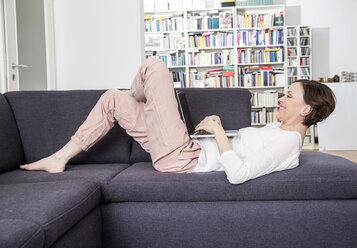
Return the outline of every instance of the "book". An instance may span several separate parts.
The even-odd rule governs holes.
[[[278,86],[282,86],[282,88],[285,84],[285,74],[283,73],[278,73],[276,74],[275,75],[275,85]]]
[[[278,92],[275,90],[266,90],[263,92],[252,92],[252,106],[259,107],[276,107],[278,104]]]
[[[172,15],[145,15],[144,18],[144,22],[145,32],[155,32],[174,31],[182,31],[183,29],[183,17],[184,17],[182,12],[176,12]]]
[[[275,48],[271,47],[270,49],[269,47],[264,50],[262,49],[250,49],[252,48],[244,49],[238,49],[237,54],[238,52],[238,64],[245,64],[260,63],[279,62],[283,62],[283,52],[281,48]]]
[[[180,69],[177,71],[172,71],[171,74],[173,81],[175,89],[176,88],[180,88],[189,87],[186,85],[185,72]]]
[[[250,13],[248,14],[247,12],[241,13],[241,12],[237,14],[237,24],[238,28],[242,28],[263,27],[267,27],[267,28],[275,26],[275,24],[279,24],[279,25],[276,26],[283,26],[279,23],[275,23],[276,16],[277,17],[281,17],[283,18],[278,19],[281,23],[281,19],[283,20],[284,16],[283,12],[281,11],[277,13],[263,13],[265,12],[257,13]]]
[[[204,51],[196,52],[190,51],[188,55],[189,66],[190,65],[205,65],[226,64],[232,64],[233,62],[233,50],[228,50],[224,49],[219,51],[213,52],[208,52]]]
[[[283,12],[280,12],[280,16],[276,16],[274,19],[274,26],[283,26],[284,24],[284,17]]]

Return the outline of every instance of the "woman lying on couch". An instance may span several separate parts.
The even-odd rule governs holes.
[[[229,183],[236,184],[276,171],[294,168],[300,164],[298,160],[305,135],[308,127],[328,117],[335,107],[335,97],[330,88],[314,81],[300,80],[291,85],[286,95],[278,99],[280,107],[276,117],[281,121],[269,124],[262,128],[249,127],[240,129],[238,135],[229,141],[225,133],[218,116],[208,116],[197,125],[196,130],[203,130],[213,134],[215,138],[191,139],[186,132],[186,127],[180,117],[173,87],[173,81],[165,63],[157,59],[148,59],[141,66],[132,83],[130,91],[110,89],[102,95],[83,123],[65,146],[53,154],[36,162],[20,166],[20,168],[28,170],[44,170],[52,173],[63,172],[68,161],[82,151],[86,151],[100,140],[114,125],[116,120],[121,127],[141,145],[144,150],[150,153],[153,165],[156,170],[163,172],[186,173],[216,171],[225,171]]]

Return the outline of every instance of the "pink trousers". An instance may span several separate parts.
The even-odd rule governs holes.
[[[171,76],[164,62],[160,60],[151,58],[146,60],[140,67],[132,83],[130,92],[114,89],[110,89],[103,93],[85,121],[70,139],[85,151],[95,144],[114,126],[114,122],[118,122],[121,127],[141,145],[144,150],[150,153],[153,165],[156,170],[163,172],[189,173],[193,171],[197,163],[201,149],[200,145],[190,138],[187,133],[185,125],[180,118],[178,110],[178,105],[176,100]]]

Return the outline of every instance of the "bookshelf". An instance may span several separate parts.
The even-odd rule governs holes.
[[[246,79],[238,80],[251,67],[259,68],[265,66],[266,80],[271,77],[274,69],[274,75],[279,69],[279,74],[284,74],[284,59],[283,54],[284,40],[284,26],[276,26],[273,17],[285,14],[285,5],[268,5],[266,6],[255,6],[233,7],[173,11],[157,12],[145,12],[145,25],[146,57],[155,56],[166,61],[170,70],[174,74],[180,73],[183,77],[176,77],[175,87],[251,87],[251,91],[255,85],[246,75]],[[179,64],[181,68],[174,67],[177,57],[184,58],[184,62]],[[276,90],[284,91],[284,82],[280,79],[280,83]],[[264,86],[276,86],[275,81]],[[255,19],[251,24],[246,21]],[[242,60],[238,62],[238,54]],[[243,86],[244,80],[249,81]],[[264,38],[271,36],[271,40]],[[257,33],[259,37],[253,37]],[[280,34],[280,43],[278,40]],[[253,58],[249,59],[252,54]]]
[[[312,79],[312,55],[311,46],[312,42],[311,37],[311,30],[309,26],[302,26],[296,25],[294,26],[286,26],[286,44],[285,48],[286,62],[286,80],[289,86],[293,82],[299,79]]]
[[[311,77],[311,43],[310,30],[308,26],[284,26],[285,12],[285,5],[267,5],[265,6],[246,6],[159,12],[145,12],[145,36],[150,46],[146,46],[146,57],[155,56],[166,61],[174,80],[174,87],[241,87],[249,89],[252,94],[252,126],[263,126],[272,121],[277,121],[276,116],[278,105],[277,101],[279,93],[285,93],[289,86],[287,72],[293,68],[287,65],[290,58],[286,56],[288,47],[287,33],[289,28],[297,29],[295,34],[297,55],[295,60],[299,62],[301,57],[308,65],[297,63],[295,79]],[[307,47],[309,51],[309,57],[303,54]],[[154,36],[154,41],[150,43],[150,36]],[[306,71],[310,71],[308,75],[303,75]],[[300,34],[301,29],[306,33]],[[314,136],[310,136],[312,141]]]
[[[284,27],[286,28],[286,43],[285,47],[286,65],[285,63],[286,79],[287,85],[289,86],[298,79],[312,79],[312,55],[311,46],[312,42],[311,35],[311,30],[309,26],[295,25],[289,26]],[[315,145],[315,133],[316,125],[312,125],[307,131],[304,142],[303,149],[314,149]]]

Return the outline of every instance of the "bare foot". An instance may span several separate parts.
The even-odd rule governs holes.
[[[30,170],[42,170],[46,171],[50,173],[56,173],[63,172],[65,168],[66,163],[67,162],[63,160],[55,157],[56,156],[50,155],[52,156],[47,157],[35,162],[29,164],[21,165],[20,167],[21,169]]]

